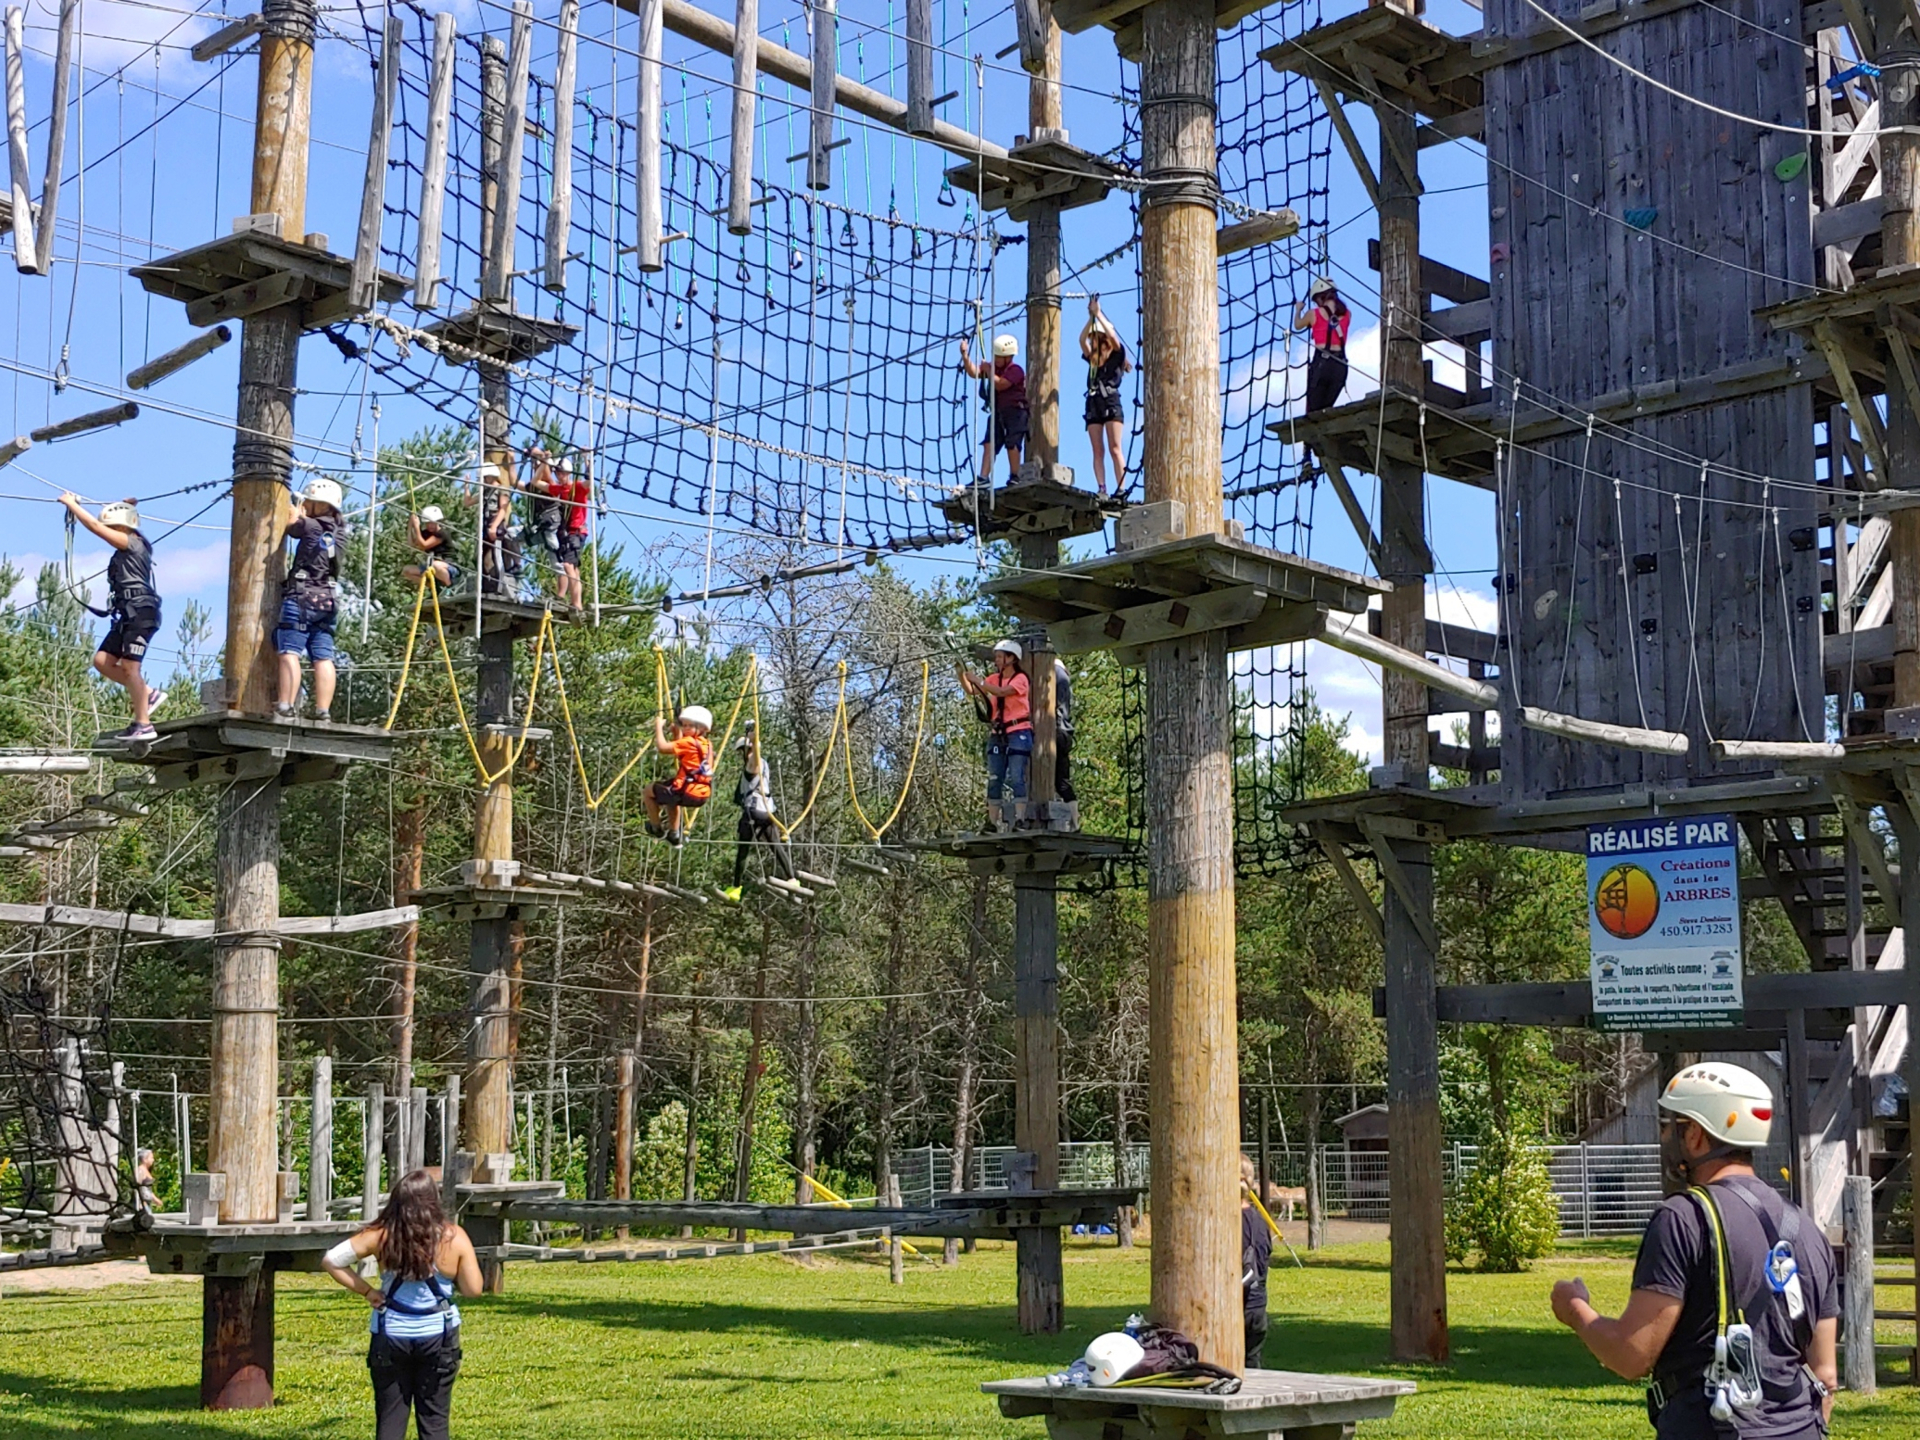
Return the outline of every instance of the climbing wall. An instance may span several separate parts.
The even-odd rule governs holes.
[[[1620,64],[1567,37],[1526,0],[1488,0],[1486,36],[1511,42],[1485,75],[1496,420],[1509,435],[1498,477],[1502,530],[1498,593],[1513,682],[1504,723],[1503,778],[1513,795],[1533,796],[1641,783],[1674,784],[1758,767],[1714,762],[1709,739],[1825,739],[1811,392],[1794,367],[1798,343],[1772,333],[1754,309],[1810,294],[1814,267],[1804,136],[1740,123],[1661,90],[1655,82],[1736,114],[1804,127],[1807,114],[1800,8],[1793,0],[1763,0],[1741,10],[1655,4],[1614,12],[1575,0],[1540,0],[1564,18],[1613,25],[1595,38]],[[1687,756],[1659,755],[1520,731],[1516,704],[1690,736]]]

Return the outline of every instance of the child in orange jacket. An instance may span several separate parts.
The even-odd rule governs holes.
[[[675,757],[679,767],[672,781],[657,781],[646,790],[644,798],[647,815],[646,832],[677,847],[685,842],[680,819],[682,810],[697,810],[711,798],[714,768],[712,746],[707,737],[712,727],[712,713],[701,705],[687,705],[679,712],[672,739],[667,736],[663,719],[655,717],[655,751]]]

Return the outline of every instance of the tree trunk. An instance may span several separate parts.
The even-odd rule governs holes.
[[[794,1039],[794,1093],[793,1139],[797,1171],[796,1204],[807,1204],[814,1198],[811,1183],[817,1160],[818,1123],[817,1078],[819,1037],[812,987],[817,956],[813,916],[810,908],[803,916],[795,980],[796,1004]]]
[[[772,925],[770,913],[763,916],[761,948],[756,969],[754,995],[749,1012],[749,1047],[743,1072],[737,1129],[733,1189],[734,1201],[744,1204],[750,1199],[758,1083],[763,1070],[762,1053],[765,1000]],[[735,1231],[735,1240],[744,1244],[747,1237],[745,1227]]]
[[[565,906],[556,908],[553,984],[549,999],[547,1046],[545,1061],[545,1090],[543,1147],[539,1179],[553,1178],[554,1117],[557,1098],[559,1045],[561,1020],[561,984],[564,971],[565,947]],[[562,1161],[562,1173],[571,1161],[569,1156]]]
[[[907,897],[895,885],[889,928],[885,972],[886,995],[881,1022],[879,1074],[876,1085],[874,1175],[877,1195],[886,1195],[889,1176],[893,1173],[893,1146],[897,1106],[896,1087],[898,1075],[899,993],[906,939],[905,913]]]
[[[1129,1145],[1127,1122],[1127,1086],[1123,1080],[1116,1080],[1114,1087],[1114,1171],[1116,1184],[1122,1186],[1130,1184]],[[1131,1206],[1122,1205],[1117,1210],[1116,1233],[1119,1248],[1132,1248],[1134,1242],[1133,1231],[1133,1212]]]
[[[396,1098],[398,1123],[393,1127],[389,1143],[392,1150],[392,1169],[396,1178],[404,1173],[408,1148],[406,1140],[410,1119],[407,1102],[413,1087],[414,1021],[419,927],[417,921],[404,925],[399,935],[399,985],[396,1001],[392,1092]],[[395,905],[402,905],[421,886],[426,814],[426,795],[419,791],[395,817],[396,862],[393,888]]]
[[[1306,1184],[1307,1244],[1310,1251],[1316,1251],[1324,1247],[1326,1240],[1326,1223],[1320,1139],[1323,1095],[1316,1073],[1306,1093],[1304,1104],[1305,1142],[1307,1146],[1307,1165]]]
[[[962,985],[959,1045],[954,1104],[950,1191],[957,1194],[965,1189],[970,1166],[984,999],[981,982],[981,963],[984,952],[990,881],[984,874],[973,878]],[[950,1236],[944,1243],[944,1264],[958,1264],[959,1240]]]
[[[687,1108],[684,1146],[683,1199],[690,1203],[697,1199],[699,1148],[698,1123],[704,1051],[699,995],[700,975],[696,971],[694,987],[695,997],[690,1010],[689,1029],[690,1057]],[[692,1238],[692,1226],[682,1226],[681,1238]]]

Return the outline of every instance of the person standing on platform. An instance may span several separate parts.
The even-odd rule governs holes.
[[[165,700],[165,692],[149,687],[142,674],[142,660],[162,618],[161,598],[154,586],[152,545],[140,531],[136,504],[132,499],[104,504],[98,519],[88,513],[74,494],[64,492],[60,498],[71,518],[114,549],[106,571],[110,595],[110,626],[92,662],[100,675],[125,687],[132,711],[132,723],[113,737],[128,742],[157,738],[149,716]]]
[[[1100,312],[1098,295],[1089,298],[1089,318],[1079,337],[1080,350],[1088,365],[1084,418],[1091,447],[1097,491],[1102,498],[1107,497],[1106,466],[1110,457],[1116,498],[1125,490],[1124,448],[1125,420],[1120,394],[1121,379],[1132,367],[1124,346],[1111,322]]]
[[[1636,1262],[1628,1305],[1617,1319],[1598,1314],[1581,1279],[1561,1280],[1551,1290],[1551,1308],[1605,1367],[1628,1379],[1648,1377],[1647,1406],[1658,1440],[1723,1440],[1734,1435],[1779,1440],[1823,1440],[1837,1383],[1837,1281],[1833,1251],[1813,1218],[1756,1176],[1752,1159],[1769,1137],[1775,1101],[1763,1079],[1740,1066],[1707,1061],[1684,1068],[1668,1084],[1659,1102],[1661,1156],[1666,1170],[1688,1189],[1665,1200],[1649,1220]]]
[[[558,596],[578,618],[584,611],[584,595],[580,565],[589,530],[589,510],[592,499],[590,482],[582,475],[576,476],[570,461],[563,456],[555,466],[552,492],[559,510],[557,560],[559,567]]]
[[[721,891],[725,898],[737,904],[742,897],[747,860],[754,844],[765,845],[781,878],[790,884],[798,879],[793,861],[777,820],[769,764],[760,747],[756,726],[749,720],[746,733],[733,743],[742,755],[742,772],[735,790],[735,802],[740,808],[732,885]]]
[[[519,487],[516,475],[509,465],[489,463],[481,468],[481,495],[472,499],[483,507],[485,518],[479,568],[483,593],[511,600],[519,600],[523,556],[520,529],[514,513],[513,498]]]
[[[1294,330],[1311,330],[1311,347],[1306,386],[1305,412],[1311,414],[1337,405],[1348,377],[1347,344],[1352,315],[1330,279],[1319,277],[1310,284],[1308,301],[1297,307],[1293,320]]]
[[[472,1242],[462,1227],[447,1220],[442,1209],[438,1184],[429,1172],[420,1168],[396,1182],[378,1219],[324,1253],[323,1268],[338,1284],[365,1298],[372,1309],[368,1362],[375,1398],[376,1440],[405,1440],[410,1413],[416,1423],[418,1440],[448,1440],[452,1389],[461,1366],[461,1317],[454,1294],[473,1299],[482,1293],[483,1279]],[[359,1260],[376,1256],[382,1283],[376,1288],[356,1272]]]
[[[1241,1196],[1241,1283],[1243,1295],[1245,1362],[1246,1370],[1263,1368],[1263,1345],[1268,1332],[1267,1289],[1273,1239],[1267,1221],[1251,1198],[1256,1193],[1258,1178],[1254,1162],[1243,1153],[1240,1160]]]
[[[137,1150],[131,1176],[136,1207],[142,1213],[150,1215],[158,1211],[159,1203],[154,1171],[156,1155],[150,1147]]]
[[[278,661],[278,694],[273,718],[288,723],[298,718],[296,705],[301,685],[301,656],[309,658],[312,674],[310,698],[314,720],[327,724],[336,685],[335,632],[338,615],[337,582],[342,546],[341,487],[338,481],[322,477],[310,482],[304,498],[296,501],[285,534],[296,546],[284,588],[274,638]]]
[[[1022,668],[1025,653],[1018,641],[1004,638],[994,646],[995,673],[990,677],[975,676],[963,663],[958,666],[959,681],[966,692],[986,700],[990,731],[986,750],[988,830],[995,833],[1026,825],[1029,775],[1033,745],[1029,679]],[[1009,824],[1005,792],[1011,790],[1012,816]]]
[[[995,455],[1004,449],[1009,459],[1009,480],[1018,479],[1029,426],[1029,404],[1024,370],[1015,360],[1019,344],[1014,336],[1002,333],[993,340],[991,363],[971,359],[968,339],[959,340],[960,367],[964,373],[982,382],[982,395],[989,413],[988,426],[982,444],[979,485],[990,487]]]

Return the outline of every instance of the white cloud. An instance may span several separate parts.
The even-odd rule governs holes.
[[[1229,424],[1243,423],[1253,414],[1273,411],[1272,420],[1299,414],[1304,403],[1306,370],[1311,348],[1302,337],[1290,337],[1285,347],[1262,351],[1236,366],[1227,379],[1226,417]],[[1377,323],[1352,332],[1348,345],[1349,375],[1340,403],[1354,403],[1377,390],[1380,365],[1380,328]],[[1443,341],[1427,345],[1424,357],[1432,363],[1433,380],[1458,390],[1465,389],[1464,355],[1461,347]]]
[[[224,592],[228,574],[229,546],[224,540],[197,547],[172,546],[158,547],[156,553],[156,584],[162,595],[214,600],[216,610],[224,610]]]

